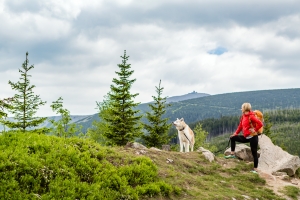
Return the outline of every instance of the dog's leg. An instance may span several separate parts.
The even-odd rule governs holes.
[[[183,152],[183,143],[181,139],[180,134],[178,132],[178,136],[180,147],[180,152]]]
[[[181,142],[183,143],[184,151],[185,153],[186,151],[186,143],[185,142]]]
[[[190,146],[188,141],[187,143],[186,141],[186,152],[189,152],[189,146]]]

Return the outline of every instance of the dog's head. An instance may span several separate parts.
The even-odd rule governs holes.
[[[186,124],[185,123],[183,118],[179,119],[177,117],[177,120],[172,123],[175,127],[182,127]]]

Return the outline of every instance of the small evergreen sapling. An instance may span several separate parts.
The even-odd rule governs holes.
[[[70,123],[71,121],[70,111],[64,108],[63,107],[63,99],[64,98],[60,97],[56,101],[52,102],[51,106],[52,110],[61,116],[61,119],[57,121],[53,120],[50,120],[50,121],[54,127],[53,130],[55,135],[59,137],[67,137],[74,136],[77,132],[81,131],[81,127],[78,128],[75,123]]]
[[[167,144],[169,143],[171,138],[168,136],[168,132],[172,124],[168,123],[169,118],[163,118],[163,113],[164,115],[166,111],[166,107],[171,106],[170,104],[166,104],[166,101],[167,97],[162,97],[163,87],[161,87],[161,79],[158,87],[156,87],[157,96],[152,96],[154,100],[154,103],[150,103],[149,106],[152,111],[150,112],[146,112],[146,117],[149,123],[144,123],[144,127],[148,133],[149,134],[146,134],[142,135],[142,139],[144,139],[146,146],[150,147],[154,147],[161,148],[163,144]]]
[[[48,118],[44,117],[34,117],[40,106],[45,105],[46,101],[42,101],[39,95],[35,95],[33,91],[36,85],[30,85],[30,80],[28,79],[32,76],[28,74],[29,70],[33,69],[34,67],[33,65],[29,66],[28,53],[26,51],[26,59],[22,65],[22,69],[18,69],[21,74],[20,80],[16,83],[9,81],[12,89],[17,91],[18,93],[13,96],[10,106],[9,112],[13,114],[15,121],[11,121],[5,120],[4,124],[13,129],[19,129],[25,132],[29,128],[38,126],[42,123]]]

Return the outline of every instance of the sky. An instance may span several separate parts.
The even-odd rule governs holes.
[[[11,97],[17,93],[7,82],[17,82],[21,76],[19,72],[25,59],[25,53],[29,53],[29,64],[35,67],[29,71],[31,85],[35,85],[33,92],[48,103],[38,109],[37,116],[52,116],[57,115],[51,109],[50,104],[62,96],[64,107],[69,110],[71,115],[88,115],[97,113],[96,101],[101,102],[110,90],[113,78],[119,78],[115,72],[119,70],[118,66],[122,61],[124,50],[129,57],[128,62],[134,72],[130,78],[135,80],[130,91],[139,94],[133,101],[143,103],[150,102],[156,94],[156,87],[161,79],[161,85],[164,89],[162,95],[166,97],[183,95],[194,91],[211,95],[247,91],[277,89],[300,88],[300,0],[249,1],[233,0],[166,0],[162,1],[150,0],[90,0],[86,1],[72,0],[63,1],[59,0],[0,0],[0,99]]]

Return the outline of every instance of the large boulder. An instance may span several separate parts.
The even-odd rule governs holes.
[[[261,155],[260,154],[258,169],[271,174],[277,172],[285,172],[290,176],[294,175],[296,170],[300,167],[300,160],[298,156],[294,156],[285,151],[280,147],[273,144],[270,138],[265,135],[261,135],[263,136],[259,136],[259,144]]]
[[[203,152],[202,153],[206,159],[210,161],[211,163],[214,159],[214,154],[208,150],[203,148],[204,147],[199,147],[198,150],[195,151],[199,152]]]
[[[253,158],[252,153],[250,147],[244,144],[237,144],[235,149],[235,153],[236,157],[245,161],[253,161]],[[231,150],[229,147],[225,152],[224,154],[227,155],[229,155],[231,151]],[[258,157],[260,157],[260,153],[258,151]]]

